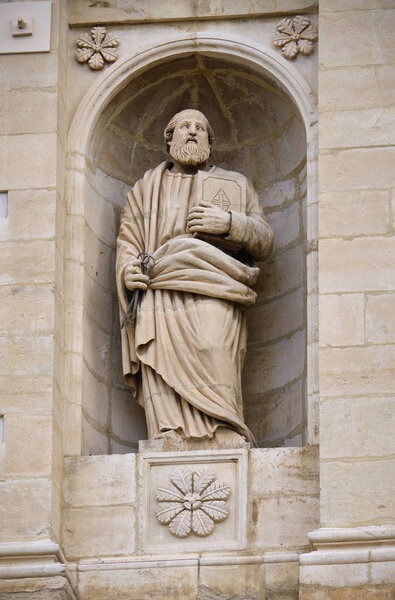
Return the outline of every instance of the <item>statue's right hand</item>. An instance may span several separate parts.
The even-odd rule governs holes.
[[[124,279],[125,285],[128,289],[132,291],[138,289],[146,290],[149,281],[149,277],[141,272],[140,262],[137,258],[128,263],[125,267],[124,272]]]

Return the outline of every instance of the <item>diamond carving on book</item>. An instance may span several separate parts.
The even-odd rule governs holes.
[[[246,185],[244,180],[236,175],[232,178],[232,172],[228,172],[228,177],[220,177],[200,170],[198,174],[197,191],[197,196],[199,199],[212,204],[217,207],[227,212],[236,211],[245,214],[246,210]],[[222,249],[235,251],[239,250],[241,246],[229,240],[224,236],[202,233],[195,233],[193,236],[215,245]]]
[[[228,211],[231,205],[231,203],[229,199],[223,189],[221,188],[214,197],[211,202],[223,210]]]

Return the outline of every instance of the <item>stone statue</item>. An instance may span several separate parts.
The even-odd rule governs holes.
[[[259,270],[252,260],[265,260],[272,251],[273,235],[260,207],[256,193],[243,175],[210,165],[213,131],[206,117],[197,110],[187,109],[176,114],[165,129],[165,143],[171,159],[146,172],[129,193],[117,242],[117,281],[121,321],[126,313],[133,291],[138,289],[139,297],[135,321],[122,329],[122,355],[124,376],[141,405],[145,408],[149,438],[175,438],[199,441],[222,441],[235,435],[254,443],[253,437],[242,418],[241,370],[246,350],[246,323],[244,307],[254,303],[257,295],[251,288],[257,281]],[[141,270],[141,253],[149,254],[148,271]]]

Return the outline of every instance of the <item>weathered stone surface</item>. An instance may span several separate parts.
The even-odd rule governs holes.
[[[389,232],[389,191],[373,190],[372,191],[334,192],[320,195],[320,237],[338,237],[382,234]]]
[[[292,562],[265,564],[265,575],[266,591],[267,597],[270,593],[274,599],[288,598],[298,598],[299,566],[298,562],[294,562]]]
[[[14,476],[38,476],[49,475],[51,471],[52,457],[51,449],[52,437],[52,416],[28,416],[16,414],[5,416],[5,448],[3,464],[0,470],[3,476],[7,477]]]
[[[327,348],[321,350],[320,367],[321,396],[336,396],[353,395],[362,396],[370,394],[389,394],[394,393],[395,389],[393,351],[394,353],[394,345],[379,345],[374,346],[347,348]]]
[[[64,510],[63,529],[63,548],[66,555],[70,559],[88,557],[130,554],[134,552],[135,546],[134,538],[135,534],[135,520],[133,508],[128,506],[104,506],[100,507],[72,508]]]
[[[317,447],[287,448],[253,449],[250,451],[251,469],[251,493],[253,499],[271,497],[277,497],[295,495],[319,495],[318,451]]]
[[[383,459],[379,459],[354,462],[333,461],[321,464],[321,526],[328,527],[375,525],[395,523],[395,497],[393,493],[393,480],[389,474],[394,472],[395,464],[394,458]],[[342,481],[341,486],[334,486],[333,481]],[[351,583],[350,579],[344,583]]]
[[[287,180],[275,182],[272,186],[263,189],[258,192],[259,198],[260,196],[261,205],[266,213],[268,213],[284,204],[288,204],[295,200],[295,177]]]
[[[130,503],[135,501],[135,455],[131,454],[125,456],[98,456],[71,458],[65,459],[64,494],[64,501],[74,507],[85,506],[93,506]]]
[[[299,600],[393,600],[395,593],[395,586],[379,586],[375,587],[371,585],[365,585],[362,587],[350,587],[347,585],[336,589],[324,589],[320,590],[318,585],[315,589],[309,589],[301,588],[300,593]]]
[[[259,279],[255,289],[261,299],[266,299],[278,296],[290,291],[297,289],[303,285],[303,253],[301,247],[294,247],[277,256],[273,256],[261,265],[261,271]]]
[[[171,5],[161,6],[151,0],[147,2],[138,1],[131,12],[126,0],[112,0],[105,5],[87,6],[74,0],[71,4],[71,24],[107,23],[110,18],[112,21],[125,22],[177,19],[212,18],[218,18],[240,16],[254,16],[275,13],[286,14],[290,11],[303,11],[316,5],[315,0],[300,0],[296,3],[291,0],[272,0],[268,3],[261,0],[255,0],[250,5],[238,0],[233,0],[229,2],[221,1],[214,4],[200,3],[196,4],[190,0],[186,2],[182,0],[176,0]]]
[[[2,108],[2,118],[0,124],[0,134],[19,134],[53,132],[56,128],[57,118],[57,97],[54,90],[33,90],[26,89],[6,92],[0,94],[0,104]]]
[[[54,325],[53,321],[54,317],[54,291],[52,287],[48,286],[29,286],[8,286],[0,288],[0,303],[1,307],[0,320],[0,332],[2,335],[9,333],[13,335],[47,335],[53,332]]]
[[[14,54],[2,55],[2,87],[4,91],[9,91],[39,88],[55,88],[57,81],[57,64],[58,58],[56,53],[50,52],[51,53]]]
[[[31,414],[50,413],[52,404],[52,394],[53,378],[52,374],[32,375],[29,376],[29,390],[26,389],[26,375],[22,373],[19,375],[10,374],[4,375],[0,375],[0,413],[4,415],[18,413]]]
[[[3,541],[15,541],[28,538],[48,537],[50,530],[51,488],[51,484],[48,479],[40,478],[41,479],[26,479],[3,481],[0,482],[0,536]]]
[[[287,339],[263,348],[250,348],[247,353],[249,365],[248,372],[249,376],[247,381],[245,374],[243,383],[246,394],[261,393],[272,389],[279,388],[299,377],[302,373],[304,368],[305,360],[304,347],[305,349],[305,337],[303,332],[298,331]],[[285,361],[284,356],[287,356],[287,367],[284,368]]]
[[[395,62],[395,52],[392,41],[392,36],[395,25],[395,16],[394,5],[389,6],[393,10],[378,11],[375,15],[373,12],[373,22],[375,27],[377,27],[380,32],[380,48],[382,52],[381,58],[381,62],[392,64]]]
[[[320,409],[320,423],[324,434],[321,439],[320,452],[322,458],[363,457],[376,457],[390,455],[394,452],[395,409],[395,398],[388,397],[346,398],[342,397],[337,399],[329,399],[322,403]]]
[[[272,212],[266,217],[273,231],[274,235],[274,246],[273,251],[275,252],[281,249],[283,250],[287,247],[296,242],[300,234],[300,225],[299,206],[298,202],[294,202],[291,206],[280,211]]]
[[[395,167],[395,149],[391,147],[379,148],[358,148],[341,150],[321,155],[319,160],[320,172],[320,191],[325,192],[339,192],[349,190],[390,188],[393,183],[393,179],[392,175]]]
[[[16,285],[21,284],[44,283],[51,283],[54,279],[54,257],[55,245],[53,241],[39,240],[34,240],[27,243],[13,242],[6,242],[2,244],[2,272],[0,276],[0,284],[9,284]]]
[[[0,219],[0,240],[16,240],[38,238],[52,238],[55,233],[55,203],[56,194],[55,190],[36,190],[31,189],[27,190],[12,190],[8,192],[8,208],[7,219]]]
[[[0,600],[13,600],[18,599],[25,600],[71,600],[71,595],[69,594],[70,588],[66,578],[59,576],[53,577],[42,577],[14,579],[4,579],[0,580]]]
[[[292,385],[263,394],[251,395],[244,395],[244,412],[247,425],[252,429],[256,438],[258,445],[263,448],[272,446],[275,447],[281,445],[288,446],[290,441],[291,432],[301,427],[303,419],[303,385],[301,381],[298,381]]]
[[[131,390],[121,390],[118,388],[113,388],[111,394],[111,404],[112,408],[111,415],[111,427],[112,435],[120,442],[124,441],[144,439],[144,435],[146,431],[145,415],[144,411],[133,398]],[[128,451],[132,451],[131,447]]]
[[[108,437],[104,431],[100,431],[92,426],[92,425],[82,414],[82,454],[91,456],[94,455],[105,455],[109,453],[110,447]],[[81,409],[76,407],[77,414],[81,414]]]
[[[306,136],[305,129],[302,122],[296,116],[292,121],[282,137],[276,144],[280,165],[280,170],[282,178],[292,175],[294,171],[301,167],[305,161],[306,145]],[[292,146],[292,152],[289,151]]]
[[[262,345],[265,343],[289,334],[289,332],[295,331],[303,326],[303,311],[304,295],[302,289],[290,293],[284,297],[273,301],[251,307],[248,311],[247,324],[248,322],[248,342],[251,344],[258,344]]]
[[[0,337],[0,375],[15,375],[34,376],[51,373],[53,368],[53,336],[49,335],[47,336],[25,337],[20,336]]]
[[[319,511],[319,498],[310,496],[285,496],[274,498],[267,498],[255,501],[253,511],[253,522],[255,526],[254,544],[257,548],[264,549],[304,548],[309,546],[307,534],[318,526],[320,520]]]
[[[4,158],[0,165],[0,177],[2,181],[2,188],[8,190],[12,189],[41,188],[53,187],[56,182],[56,163],[54,159],[56,152],[56,134],[52,133],[44,134],[25,134],[5,136],[0,136],[0,153]]]
[[[322,8],[320,3],[320,9],[323,12],[340,12],[344,11],[355,10],[386,9],[393,8],[392,0],[351,0],[346,4],[341,0],[321,0]]]
[[[395,274],[392,263],[392,257],[395,252],[395,237],[363,237],[350,240],[326,239],[320,241],[320,287],[322,293],[330,293],[386,290],[395,288]]]
[[[345,564],[317,565],[301,566],[300,573],[300,580],[303,586],[308,585],[314,585],[318,587],[339,588],[350,586],[366,585],[368,582],[368,571],[369,567],[367,563],[361,563],[359,564]]]
[[[200,566],[199,573],[199,593],[198,597],[209,600],[219,598],[231,598],[235,600],[248,600],[263,597],[264,591],[264,575],[263,571],[264,567],[260,564],[245,565],[207,566]]]
[[[85,311],[84,318],[83,334],[84,336],[84,357],[90,370],[101,380],[106,380],[108,375],[109,364],[108,366],[109,347],[110,340],[109,335],[99,328],[96,325],[90,316]]]
[[[101,427],[105,428],[108,419],[109,407],[109,391],[105,382],[101,380],[91,372],[84,362],[82,377],[82,403],[84,411],[88,414],[89,418]]]
[[[88,227],[85,227],[85,267],[86,271],[90,277],[101,285],[107,290],[111,289],[114,257],[112,249],[98,238]]]
[[[379,107],[382,102],[381,89],[376,84],[376,78],[378,69],[372,66],[368,67],[351,66],[340,69],[322,69],[320,73],[319,87],[320,97],[320,112],[329,111],[355,109],[361,109]]]
[[[387,65],[383,65],[377,66],[375,70],[380,91],[382,104],[385,106],[392,105],[394,101],[395,97],[395,75],[392,63]]]
[[[379,46],[374,35],[372,35],[373,19],[373,15],[368,11],[359,11],[355,11],[336,13],[323,13],[320,18],[320,60],[326,67],[335,66],[372,65],[383,62],[381,56]]]
[[[327,295],[321,295],[320,300],[320,346],[344,346],[363,345],[365,340],[364,331],[364,313],[365,303],[364,294],[355,294]]]
[[[372,562],[371,569],[371,582],[375,584],[395,584],[395,576],[394,561],[390,561],[386,562]]]
[[[146,568],[135,568],[122,570],[88,571],[80,573],[79,578],[80,584],[79,588],[81,600],[108,600],[112,597],[118,600],[151,600],[155,598],[173,598],[176,589],[178,596],[184,600],[197,600],[197,583],[198,577],[197,566],[157,567],[153,565]]]
[[[391,108],[382,109],[384,108],[378,108],[330,112],[326,112],[320,116],[320,146],[324,148],[363,147],[377,145],[387,145],[392,143],[393,139],[392,132],[395,125],[395,111]]]
[[[370,343],[390,343],[394,341],[395,337],[395,293],[383,293],[376,295],[367,295],[366,312],[366,340]]]
[[[108,332],[110,332],[112,324],[112,314],[111,307],[113,303],[113,299],[110,290],[107,290],[96,281],[90,278],[86,277],[84,279],[84,305],[87,312],[97,324],[99,326]]]

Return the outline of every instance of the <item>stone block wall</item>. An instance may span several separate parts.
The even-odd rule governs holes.
[[[61,431],[62,427],[62,405],[56,400],[60,377],[59,349],[63,353],[63,337],[54,312],[61,303],[62,275],[62,253],[61,208],[64,197],[66,111],[66,74],[65,55],[67,27],[64,2],[53,1],[52,8],[50,51],[45,53],[1,55],[2,77],[0,133],[0,186],[8,205],[0,223],[0,248],[2,268],[0,278],[0,414],[4,421],[4,440],[0,452],[0,536],[2,541],[18,541],[51,537],[59,539],[62,465]]]
[[[286,597],[296,600],[298,596],[298,555],[307,549],[307,533],[319,525],[319,489],[317,448],[304,448],[258,449],[249,451],[247,501],[247,550],[220,552],[192,552],[189,546],[195,536],[181,540],[178,552],[166,552],[154,556],[141,550],[142,541],[138,534],[147,526],[143,523],[146,513],[138,493],[140,464],[145,455],[127,454],[123,455],[67,458],[65,462],[64,495],[65,508],[62,544],[80,600],[99,600],[110,597],[149,598],[166,593],[173,598],[177,593],[183,598],[245,598],[282,600]],[[147,519],[155,519],[154,515],[148,514]],[[162,457],[162,462],[166,462],[166,452]]]
[[[394,523],[395,506],[390,492],[391,478],[387,477],[393,471],[395,386],[393,357],[395,334],[393,311],[395,304],[395,277],[392,263],[395,249],[394,226],[391,209],[394,182],[395,150],[393,143],[393,87],[389,73],[394,71],[395,55],[389,32],[395,23],[395,11],[391,3],[363,3],[347,11],[340,3],[323,1],[320,6],[321,35],[320,114],[320,344],[321,429],[322,525],[326,527]],[[331,486],[334,477],[340,477],[345,483],[341,486]],[[364,481],[372,484],[361,494]],[[357,47],[353,42],[356,35],[359,41]]]
[[[395,164],[394,133],[394,87],[395,57],[392,33],[395,22],[395,8],[392,2],[358,2],[348,3],[322,0],[320,4],[320,74],[319,78],[320,134],[320,194],[319,199],[320,221],[320,428],[321,528],[311,538],[315,552],[301,559],[301,599],[306,600],[356,598],[391,598],[395,595],[394,505],[394,426],[395,404],[394,351],[395,331],[393,315],[395,284],[393,265],[394,248],[393,195]]]

